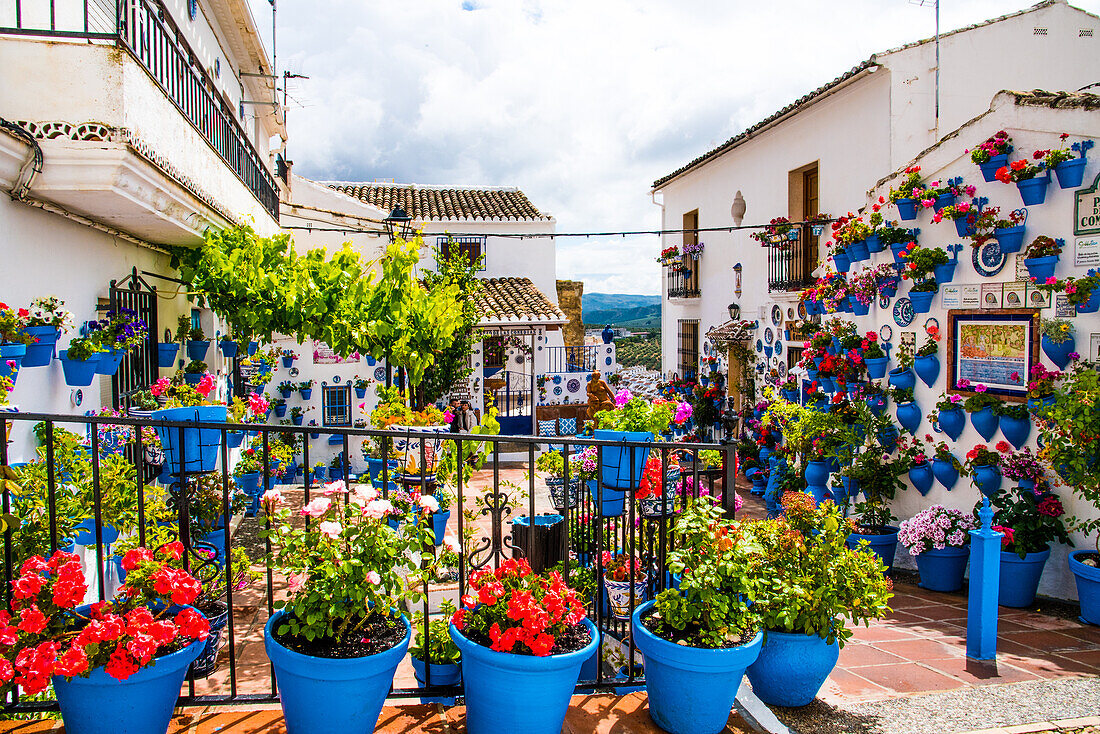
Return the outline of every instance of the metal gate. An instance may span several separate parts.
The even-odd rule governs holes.
[[[124,308],[134,311],[139,319],[143,320],[148,328],[147,338],[142,344],[130,350],[123,358],[118,370],[112,378],[112,404],[122,411],[128,408],[130,399],[134,393],[148,388],[158,377],[158,325],[155,287],[148,284],[138,273],[135,266],[130,275],[120,282],[114,280],[110,281],[108,309],[116,312]]]

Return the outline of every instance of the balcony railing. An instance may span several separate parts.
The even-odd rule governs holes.
[[[323,447],[337,441],[345,456],[366,437],[396,437],[402,432],[362,429],[165,421],[138,417],[3,413],[7,430],[21,432],[40,422],[44,449],[32,467],[10,460],[8,443],[0,440],[0,465],[3,469],[2,506],[4,513],[31,519],[19,525],[4,522],[0,606],[10,604],[12,575],[32,553],[51,554],[72,540],[65,537],[81,519],[95,525],[87,546],[74,546],[97,579],[88,596],[110,599],[111,551],[103,532],[121,524],[122,534],[145,544],[147,528],[167,525],[172,537],[184,543],[186,568],[215,563],[228,613],[219,665],[229,673],[204,679],[190,672],[178,704],[221,706],[278,702],[277,690],[267,661],[241,651],[244,645],[255,651],[255,639],[274,610],[285,583],[265,560],[270,541],[259,539],[264,510],[255,520],[223,522],[212,534],[202,522],[194,499],[197,482],[219,494],[223,518],[231,517],[235,488],[229,474],[234,465],[229,444],[230,432],[255,432],[247,446],[261,453],[263,470],[259,490],[277,483],[286,502],[304,505],[324,489],[310,474],[275,482],[270,448],[277,435],[291,433],[303,439],[300,457],[303,467],[311,466],[311,431]],[[526,535],[512,519],[519,514],[531,517],[547,506],[532,471],[521,487],[501,477],[502,451],[515,452],[517,443],[532,467],[540,443],[562,451],[568,473],[570,455],[586,446],[621,448],[631,454],[629,465],[634,467],[634,451],[655,451],[667,467],[677,452],[720,450],[724,457],[723,470],[703,470],[697,462],[681,462],[682,477],[692,479],[677,486],[666,474],[662,495],[676,497],[677,512],[698,500],[703,482],[732,517],[734,450],[732,445],[672,443],[611,442],[579,437],[536,437],[447,434],[460,461],[490,443],[486,468],[467,481],[459,471],[452,510],[462,548],[457,555],[457,595],[465,594],[470,575],[483,568],[496,568],[506,558],[527,556],[548,567],[573,556],[591,568],[597,589],[586,610],[600,631],[628,641],[629,620],[615,618],[601,602],[605,551],[632,547],[648,572],[644,597],[631,590],[631,607],[664,590],[672,577],[667,571],[667,554],[678,546],[672,528],[676,516],[642,517],[629,495],[622,517],[600,517],[603,487],[576,487],[575,499],[555,509],[562,519],[563,529],[534,553],[523,551]],[[150,448],[148,427],[159,427],[165,436],[177,436],[182,451],[186,429],[212,429],[220,434],[220,445],[201,445],[200,457],[178,456],[184,467],[203,461],[215,470],[168,475],[154,492],[153,476],[164,477]],[[140,468],[128,489],[105,477],[100,464],[119,450]],[[243,592],[228,560],[238,546],[253,552],[253,569],[265,578]],[[432,494],[436,486],[415,476],[395,476],[384,461],[374,484],[385,497],[397,481]],[[390,697],[462,696],[462,686],[433,685],[430,672],[422,687],[392,689]],[[627,683],[603,672],[601,648],[595,676],[578,682],[578,689],[612,690],[612,686],[643,684],[643,677],[632,675]],[[22,700],[11,694],[0,705],[8,711],[57,710],[56,701]],[[67,457],[59,454],[66,444],[55,440],[64,428],[88,439],[86,445]],[[123,446],[106,442],[99,429],[129,425],[133,441]],[[58,506],[76,507],[58,500],[75,492],[88,502],[79,506],[80,517],[60,515]],[[156,509],[149,498],[167,491],[169,520]],[[356,482],[346,462],[336,471],[345,482]],[[429,589],[433,595],[448,593],[449,579]],[[419,441],[420,466],[425,466],[426,441]],[[427,649],[431,632],[426,621],[421,633]],[[422,607],[427,621],[431,610],[426,598]],[[598,451],[597,477],[602,471],[602,452]],[[567,582],[575,566],[564,565]],[[103,499],[108,491],[115,498],[109,506]],[[634,656],[633,641],[624,644]]]
[[[143,0],[51,0],[33,3],[26,0],[5,0],[0,7],[0,34],[13,34],[108,40],[112,40],[125,47],[156,82],[181,113],[198,131],[276,221],[279,217],[279,190],[274,177],[267,169],[239,123],[212,91],[205,77],[192,61],[196,57],[170,25],[161,9]]]
[[[689,274],[672,268],[666,269],[667,292],[668,298],[696,298],[700,296],[698,262],[693,262]]]
[[[552,373],[579,372],[591,372],[597,368],[599,353],[602,349],[598,346],[566,346],[562,347],[546,347],[548,361],[547,372]]]
[[[813,234],[810,225],[804,225],[796,230],[798,238],[793,240],[789,239],[777,244],[768,246],[768,287],[770,292],[802,290],[815,282],[812,272],[818,266],[818,237]]]

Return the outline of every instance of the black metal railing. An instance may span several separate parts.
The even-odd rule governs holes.
[[[775,244],[768,245],[768,287],[770,292],[802,290],[816,281],[812,273],[818,265],[818,236],[813,234],[812,225],[803,225],[795,230],[798,234],[797,239],[787,239]]]
[[[700,297],[698,261],[693,261],[688,272],[674,268],[666,268],[667,294],[668,298],[695,298]]]
[[[546,347],[548,361],[547,372],[553,373],[558,372],[590,372],[597,369],[598,359],[601,347],[597,346],[566,346],[562,347]]]
[[[149,74],[180,112],[198,131],[277,222],[279,218],[279,189],[274,177],[232,113],[216,95],[210,82],[195,61],[196,56],[171,25],[167,15],[161,8],[144,0],[50,0],[32,3],[27,0],[4,0],[2,17],[11,18],[10,25],[0,26],[0,34],[13,34],[115,41],[124,47]]]
[[[139,462],[148,457],[145,428],[160,428],[163,435],[176,436],[183,447],[185,430],[212,429],[220,434],[214,471],[172,474],[161,487],[171,493],[170,533],[186,545],[188,564],[209,562],[191,529],[199,527],[191,509],[195,482],[204,477],[221,493],[222,527],[217,530],[224,545],[224,590],[228,619],[222,655],[228,666],[228,679],[197,680],[191,671],[178,705],[243,705],[277,702],[277,690],[271,667],[262,660],[239,658],[245,632],[254,635],[267,619],[237,619],[232,549],[245,545],[271,553],[271,540],[253,537],[267,522],[262,511],[250,527],[232,521],[230,432],[253,432],[251,447],[262,453],[262,488],[273,484],[271,452],[274,434],[302,435],[301,458],[306,473],[282,492],[299,491],[304,505],[321,486],[310,475],[310,433],[318,434],[321,450],[339,449],[347,457],[353,441],[414,435],[393,431],[157,420],[144,417],[80,416],[5,412],[0,417],[8,437],[17,425],[22,432],[37,423],[44,448],[34,464],[45,478],[35,511],[38,522],[4,524],[1,602],[10,610],[12,570],[20,566],[30,547],[49,554],[60,548],[58,498],[73,491],[73,482],[90,483],[90,518],[95,523],[94,564],[99,583],[93,592],[100,600],[108,597],[105,575],[111,556],[102,531],[117,519],[104,503],[102,464],[116,447],[100,439],[100,427],[129,426],[134,437],[125,454]],[[704,494],[720,495],[722,505],[731,517],[735,503],[733,487],[734,448],[728,444],[610,442],[581,437],[561,438],[448,434],[460,465],[480,447],[490,444],[482,476],[465,482],[460,471],[452,491],[457,517],[457,534],[462,546],[457,562],[457,588],[429,587],[429,592],[465,595],[470,573],[527,554],[507,527],[523,511],[530,519],[549,507],[533,472],[528,472],[524,487],[502,480],[502,450],[524,446],[528,468],[534,465],[539,443],[563,452],[566,488],[571,484],[569,457],[590,446],[622,449],[630,454],[630,484],[636,485],[634,452],[651,449],[661,456],[663,466],[676,465],[676,458],[706,449],[723,451],[723,469],[711,471],[680,459],[682,477],[674,500],[677,513]],[[667,567],[667,554],[676,548],[673,515],[644,518],[629,493],[620,517],[603,517],[598,511],[607,488],[594,481],[590,487],[579,486],[575,503],[564,502],[552,510],[565,526],[558,546],[544,549],[544,564],[573,559],[563,567],[566,580],[581,572],[594,574],[595,588],[586,610],[602,634],[622,640],[627,659],[634,659],[635,647],[629,635],[629,620],[615,618],[604,601],[604,552],[631,551],[641,560],[647,576],[642,599],[631,586],[628,605],[631,609],[676,582]],[[54,440],[65,426],[90,437],[81,455],[92,465],[84,480],[67,476]],[[8,441],[0,441],[0,466],[13,467],[12,480],[3,482],[2,512],[19,516],[25,509],[26,464],[10,460]],[[603,646],[597,650],[596,675],[578,681],[577,691],[604,690],[643,684],[644,678],[632,670],[625,680],[605,671]],[[149,487],[139,471],[131,484],[137,509],[129,537],[145,545]],[[256,614],[273,615],[277,588],[283,586],[264,556]],[[390,697],[462,696],[462,685],[432,685],[430,665],[423,686],[392,689]],[[21,700],[16,692],[3,703],[6,712],[57,710],[55,700]],[[384,461],[377,486],[385,496],[396,478]],[[430,593],[423,602],[424,626],[417,630],[429,648]],[[348,483],[357,480],[346,461],[338,472]],[[673,494],[676,482],[666,474],[662,494]],[[241,676],[261,691],[241,691]],[[426,441],[420,441],[420,466],[425,466]],[[434,485],[417,477],[426,494],[435,491]],[[597,477],[602,470],[602,451],[598,451]],[[187,467],[188,456],[180,455],[179,466]],[[330,436],[338,436],[339,443],[332,447]],[[64,521],[67,529],[77,518]]]

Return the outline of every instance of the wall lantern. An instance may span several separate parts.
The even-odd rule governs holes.
[[[741,316],[741,308],[737,303],[732,303],[727,306],[730,319],[736,322],[740,320]]]
[[[400,205],[396,205],[391,212],[383,221],[389,235],[391,243],[396,241],[397,236],[404,240],[408,240],[412,232],[413,226],[412,218]]]

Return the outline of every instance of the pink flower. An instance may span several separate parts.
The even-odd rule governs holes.
[[[303,573],[301,574],[290,574],[287,578],[288,591],[293,594],[299,591],[305,584],[308,580],[308,574]]]
[[[214,390],[215,386],[214,378],[208,373],[206,372],[195,387],[195,391],[197,392],[205,398]]]
[[[453,553],[458,553],[460,549],[456,536],[451,535],[445,535],[443,541],[444,548]]]
[[[1010,375],[1010,380],[1014,382],[1019,381],[1020,377],[1019,373],[1014,371]]]
[[[1046,280],[1046,284],[1049,285],[1056,285],[1057,283],[1057,279],[1053,276],[1049,276]]]
[[[282,495],[280,490],[275,487],[264,492],[262,496],[262,502],[266,505],[274,506],[280,504],[282,500]]]
[[[968,379],[965,378],[958,380],[957,385],[958,389],[966,389],[970,387],[971,383]]]
[[[364,515],[374,519],[381,519],[385,516],[396,513],[393,506],[388,500],[382,499],[377,499],[368,502],[364,509]]]
[[[322,534],[330,538],[335,539],[339,537],[342,527],[339,522],[322,521],[319,525],[319,529]]]
[[[633,397],[631,392],[628,389],[624,388],[615,394],[615,403],[617,408],[622,408]]]
[[[1068,353],[1067,357],[1072,361],[1076,361],[1081,358],[1080,354],[1075,351]]]
[[[439,510],[439,504],[437,499],[431,495],[421,495],[419,499],[419,505],[421,509],[433,514]]]
[[[369,583],[373,585],[377,585],[381,583],[381,578],[379,574],[373,570],[369,570],[366,575],[366,579]]]
[[[378,498],[379,492],[370,485],[365,485],[361,484],[355,486],[352,492],[351,502],[360,507],[365,507],[371,502]]]
[[[674,417],[674,421],[677,425],[681,425],[691,417],[693,413],[693,409],[691,405],[685,402],[680,402],[677,406],[676,412]]]
[[[1064,291],[1068,294],[1072,294],[1076,292],[1076,286],[1071,283],[1067,283]]]
[[[935,199],[925,199],[920,201],[924,208],[932,208],[935,203]]]
[[[254,392],[248,396],[249,410],[254,416],[258,416],[264,414],[269,410],[270,406],[267,400]]]
[[[987,391],[987,387],[983,384],[979,384],[975,386],[974,390],[979,393],[983,393]]]
[[[454,414],[448,409],[443,416],[443,422],[448,425],[454,421]]]
[[[317,518],[325,514],[331,505],[331,501],[326,497],[316,497],[301,509],[301,515]]]
[[[170,385],[170,380],[166,377],[160,377],[150,388],[150,390],[154,396],[161,396],[167,390]]]
[[[328,483],[324,485],[323,495],[346,494],[348,491],[344,481],[342,480],[336,480],[338,481]]]

